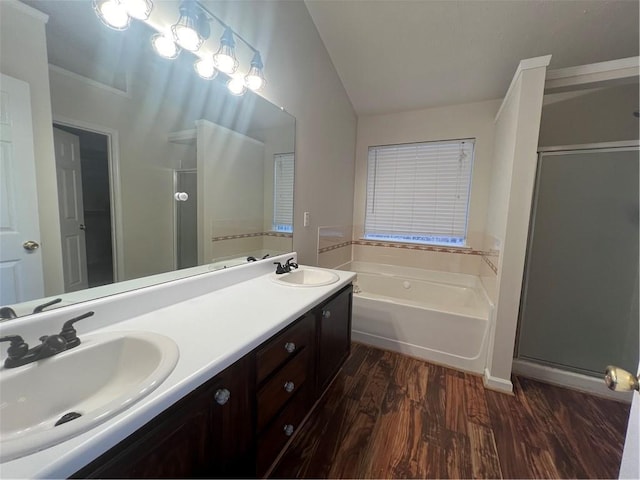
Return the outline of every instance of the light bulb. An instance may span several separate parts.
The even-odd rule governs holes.
[[[168,35],[159,33],[152,36],[152,44],[155,51],[162,57],[170,59],[176,58],[179,53],[179,48],[175,43]]]
[[[94,0],[94,9],[101,20],[107,26],[116,30],[125,30],[129,25],[130,21],[130,17],[124,5],[117,0]]]
[[[235,42],[232,30],[228,27],[226,27],[220,41],[220,46],[214,57],[214,63],[217,69],[228,74],[233,74],[236,70],[238,66],[238,62],[235,56]]]
[[[195,62],[194,67],[199,76],[205,79],[209,80],[215,78],[218,72],[215,68],[212,58],[208,57],[209,58],[202,58]]]
[[[125,8],[129,15],[134,18],[141,20],[145,20],[149,18],[151,11],[153,7],[151,0],[120,0],[120,2]]]
[[[179,45],[186,50],[192,51],[197,51],[201,45],[202,41],[196,30],[190,27],[181,25],[174,25],[172,29],[174,34],[174,37]]]
[[[223,72],[229,74],[234,73],[236,68],[236,64],[235,59],[228,55],[224,54],[216,54],[214,58],[215,58],[215,64],[218,69]]]
[[[265,85],[266,81],[264,77],[263,68],[263,64],[259,52],[256,51],[251,62],[251,67],[244,80],[245,85],[250,89],[254,91],[258,91]]]
[[[245,93],[246,89],[243,78],[238,76],[236,76],[231,78],[227,84],[229,90],[233,95],[240,96]]]
[[[263,87],[265,83],[264,78],[258,75],[252,75],[250,72],[245,78],[245,85],[250,89],[254,91],[259,91]]]

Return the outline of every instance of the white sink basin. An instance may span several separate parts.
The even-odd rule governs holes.
[[[313,287],[329,285],[339,281],[339,276],[333,272],[320,269],[305,267],[301,267],[291,272],[283,274],[272,274],[271,279],[275,282],[282,285],[298,287]]]
[[[118,332],[81,336],[82,343],[76,347],[52,357],[17,368],[0,370],[0,462],[11,460],[54,445],[89,430],[130,406],[157,388],[173,370],[179,357],[178,346],[167,337],[149,332]],[[56,422],[71,411],[82,415],[66,423],[55,426]]]

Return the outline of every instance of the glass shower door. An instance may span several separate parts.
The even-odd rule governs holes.
[[[528,249],[520,317],[517,357],[592,376],[601,376],[607,364],[615,364],[632,371],[638,366],[638,265],[639,239],[638,214],[639,154],[638,147],[543,152],[539,157],[538,174]]]

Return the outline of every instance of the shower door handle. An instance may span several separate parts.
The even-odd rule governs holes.
[[[637,376],[619,367],[609,365],[606,369],[604,379],[608,388],[614,391],[640,391],[640,384]]]

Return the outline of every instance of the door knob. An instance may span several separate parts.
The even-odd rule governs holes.
[[[640,391],[640,386],[638,377],[623,369],[612,365],[606,367],[605,376],[605,382],[608,388],[615,391],[629,391],[633,390]]]
[[[86,228],[85,224],[80,224],[79,226],[80,230],[81,230],[85,231],[86,229]]]
[[[37,250],[40,246],[38,242],[31,240],[23,242],[23,248],[28,251],[33,251]]]

